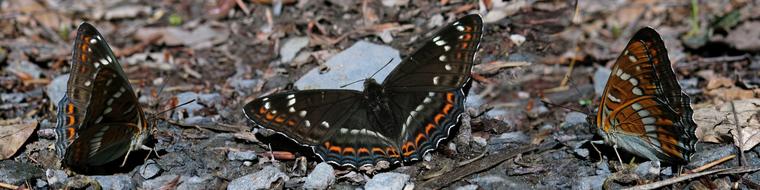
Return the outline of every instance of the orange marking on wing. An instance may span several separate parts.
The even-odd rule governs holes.
[[[472,27],[468,26],[463,27],[465,28],[463,32],[471,32],[472,31]]]
[[[453,105],[451,104],[446,104],[442,110],[444,114],[449,114],[449,113],[453,107]]]
[[[471,40],[472,36],[471,34],[465,34],[464,33],[463,38],[462,40],[467,41]]]
[[[65,110],[67,110],[67,114],[73,114],[74,112],[74,105],[72,103],[68,103],[67,105],[67,109]]]
[[[76,120],[75,116],[71,115],[68,115],[68,122],[67,126],[71,126],[75,125]]]
[[[431,123],[429,123],[425,128],[425,132],[426,134],[430,134],[430,130],[435,128],[436,126]]]
[[[267,110],[263,107],[262,106],[259,110],[259,114],[263,114],[266,113]]]
[[[68,139],[70,140],[74,140],[72,139],[74,138],[76,129],[73,127],[68,127],[67,129],[68,131],[67,136],[68,134]]]
[[[382,148],[374,147],[370,150],[372,150],[372,153],[376,154],[387,155],[385,151],[382,150]]]
[[[386,147],[386,152],[388,152],[391,158],[392,157],[396,157],[394,158],[400,157],[400,156],[393,147]]]
[[[446,95],[447,101],[450,103],[454,103],[454,93],[450,92],[449,91]]]
[[[660,142],[661,148],[663,151],[670,155],[679,156],[679,157],[682,155],[680,151],[674,146],[678,143],[676,138],[665,129],[663,128],[658,128],[657,133],[659,134],[658,137],[658,141]]]
[[[267,113],[265,117],[266,120],[273,120],[275,116],[275,115],[271,113]]]
[[[329,149],[331,144],[329,143],[331,142],[327,141],[324,143],[325,147],[325,148]]]
[[[420,135],[419,133],[415,139],[415,142],[418,146],[420,143],[420,142],[423,138],[426,139],[427,139],[424,134],[420,133]]]
[[[296,125],[296,121],[293,119],[291,119],[287,121],[286,124],[287,125],[293,127]]]
[[[409,156],[415,152],[416,148],[414,143],[410,141],[407,141],[403,146],[402,148],[403,154],[405,157]]]
[[[460,49],[467,49],[469,47],[469,43],[465,42],[462,42],[460,45]]]
[[[446,116],[444,114],[440,114],[440,113],[436,115],[434,119],[434,120],[436,124],[440,124],[440,120]]]
[[[368,149],[363,147],[358,149],[358,153],[361,154],[363,153],[369,155],[370,153]]]
[[[342,151],[341,147],[337,146],[331,146],[329,149],[330,151],[336,153],[340,154]]]
[[[343,155],[347,155],[354,154],[355,151],[354,148],[350,147],[345,147],[347,148],[344,148],[342,153]]]
[[[280,116],[276,117],[274,121],[278,123],[283,123],[285,119],[281,114]]]

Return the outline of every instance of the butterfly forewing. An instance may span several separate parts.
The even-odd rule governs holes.
[[[695,125],[691,117],[692,112],[688,96],[682,92],[671,67],[663,41],[653,29],[645,28],[637,32],[616,61],[604,92],[597,117],[597,123],[601,130],[608,135],[610,141],[634,153],[647,158],[660,160],[672,163],[688,161],[688,157],[693,151]]]
[[[386,88],[396,91],[447,91],[462,87],[468,81],[473,63],[475,54],[479,46],[483,28],[481,16],[477,15],[469,15],[461,18],[437,32],[433,37],[414,53],[400,63],[386,78],[383,83]]]

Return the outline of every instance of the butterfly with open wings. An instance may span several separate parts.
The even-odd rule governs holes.
[[[418,160],[425,154],[435,149],[441,141],[448,137],[451,129],[457,124],[463,112],[465,95],[463,88],[470,80],[470,71],[482,36],[483,24],[480,15],[467,15],[446,26],[438,32],[418,50],[405,59],[380,83],[371,78],[364,81],[364,91],[332,89],[334,90],[307,90],[281,93],[259,98],[246,104],[243,109],[244,115],[258,126],[273,130],[305,146],[309,147],[324,161],[341,166],[357,167],[376,164],[381,161],[387,161],[393,164]]]
[[[689,96],[682,91],[670,63],[664,43],[660,36],[654,29],[647,27],[640,30],[635,34],[617,60],[612,69],[607,83],[595,118],[588,118],[607,143],[624,149],[639,156],[655,161],[660,161],[673,164],[683,164],[688,162],[691,155],[695,150],[694,146],[697,140],[694,133],[696,126],[692,118],[692,112]]]
[[[130,152],[142,148],[147,148],[143,144],[153,126],[149,124],[140,106],[136,95],[118,61],[103,37],[93,26],[87,23],[83,23],[79,26],[75,40],[71,63],[71,72],[67,85],[67,90],[64,97],[58,103],[56,152],[64,165],[78,167],[97,166],[106,164],[123,156],[125,162]]]

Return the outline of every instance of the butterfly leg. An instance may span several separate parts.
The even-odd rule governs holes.
[[[152,152],[155,156],[156,154],[156,157],[160,157],[157,153],[154,148],[143,145],[142,145],[139,147],[143,150],[148,150],[149,152],[146,156],[144,160],[144,162],[147,161],[151,154]]]
[[[603,141],[590,141],[591,146],[593,147],[598,154],[601,161],[603,158],[603,156],[601,152],[595,145],[595,144],[599,144],[602,143],[603,145]]]
[[[621,165],[621,166],[625,167],[617,149],[618,147],[617,145],[613,145],[613,148],[619,161]]]

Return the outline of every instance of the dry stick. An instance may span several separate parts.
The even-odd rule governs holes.
[[[692,173],[696,173],[701,172],[712,167],[727,161],[732,159],[736,157],[736,155],[734,154],[727,156],[711,162],[699,167],[692,170],[691,171]]]
[[[512,151],[506,151],[496,154],[488,156],[482,159],[460,167],[437,178],[425,182],[421,184],[421,188],[438,189],[448,186],[448,185],[465,177],[494,167],[505,161],[510,159],[520,154],[540,149],[546,149],[552,147],[558,143],[556,142],[548,142],[539,146],[535,145],[529,145],[523,146]]]
[[[741,128],[739,124],[738,115],[736,111],[734,102],[730,101],[731,108],[733,115],[736,128],[738,135],[737,134],[739,141],[736,146],[739,152],[740,167],[741,166],[747,166],[744,153],[743,149],[744,145],[744,140]]]
[[[14,185],[1,182],[0,183],[0,188],[11,189],[18,189],[19,187],[20,186],[16,186]]]
[[[716,169],[718,170],[714,170],[697,173],[692,174],[684,175],[677,177],[671,178],[653,183],[635,186],[631,188],[627,188],[626,190],[639,190],[654,189],[677,183],[683,181],[703,176],[712,174],[729,170],[730,169]]]

